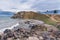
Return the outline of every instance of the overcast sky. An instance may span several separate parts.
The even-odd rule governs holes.
[[[60,7],[60,0],[0,0],[0,10],[12,11],[16,11],[27,10],[38,10],[42,11],[51,10],[58,9],[59,11]]]

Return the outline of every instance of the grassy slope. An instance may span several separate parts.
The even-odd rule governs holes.
[[[36,14],[30,13],[32,14],[25,14],[24,18],[25,16],[25,20],[26,18],[29,19],[34,19],[41,20],[48,24],[53,25],[55,25],[57,23],[49,18],[51,17],[49,17],[44,14],[40,14],[34,13]],[[48,15],[48,14],[47,13],[47,15]]]
[[[44,14],[39,14],[41,15],[37,16],[37,19],[40,20],[44,21],[46,23],[51,25],[55,25],[56,23],[56,22],[52,20],[47,16]]]
[[[23,12],[21,13],[24,13],[23,16],[24,19],[34,19],[41,20],[48,24],[55,25],[57,23],[51,19],[49,19],[51,18],[45,15],[47,14],[40,14],[36,12]],[[14,17],[13,15],[13,18],[18,18],[22,15],[20,15],[21,12],[17,13]],[[60,16],[60,15],[58,16],[59,15],[55,16],[55,19],[58,20],[59,20]],[[51,16],[51,14],[49,15],[48,13],[47,15]],[[56,18],[56,17],[57,17],[58,18]]]
[[[48,14],[41,14],[34,12],[22,12],[23,13],[24,13],[22,16],[23,19],[34,19],[44,21],[46,24],[55,25],[57,24],[56,21],[52,20],[51,17],[52,16],[54,15]],[[21,14],[19,13],[22,13],[20,12],[18,13],[11,18],[21,18]],[[54,13],[55,16],[53,18],[58,21],[60,22],[60,15],[55,15]],[[60,29],[60,25],[58,28]]]

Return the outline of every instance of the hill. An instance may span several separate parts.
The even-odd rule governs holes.
[[[29,11],[23,11],[19,12],[12,17],[13,18],[18,18],[22,19],[20,18],[25,19],[32,19],[41,20],[48,24],[55,25],[57,23],[55,22],[60,22],[60,15],[56,14],[50,15],[52,14],[42,14],[37,12]]]

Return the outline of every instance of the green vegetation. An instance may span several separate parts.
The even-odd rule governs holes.
[[[35,18],[38,20],[40,20],[45,22],[46,23],[51,25],[55,25],[56,23],[56,22],[52,20],[47,16],[43,14],[41,14]]]
[[[50,20],[52,19],[48,19],[48,20],[44,22],[51,25],[55,25],[56,23],[57,22]]]
[[[51,19],[52,18],[58,20],[59,20],[60,16],[60,14],[58,17],[58,15],[54,15],[53,13],[53,15],[49,14],[43,14],[31,11],[29,12],[24,11],[26,12],[22,11],[24,12],[19,12],[11,18],[16,18],[29,19],[34,19],[43,21],[48,24],[53,25],[57,24],[56,23],[56,21]],[[54,12],[55,13],[57,13],[56,9]],[[23,15],[20,14],[24,13],[23,14]]]

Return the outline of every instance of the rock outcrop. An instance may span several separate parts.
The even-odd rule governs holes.
[[[4,34],[0,35],[0,40],[60,40],[60,31],[55,27],[51,25],[46,24],[43,22],[38,20],[30,19],[32,20],[28,19],[30,20],[27,19],[23,20],[20,22],[18,23],[22,25],[22,28],[20,25],[15,28],[15,27],[12,29],[7,29],[2,33]],[[28,24],[29,25],[28,28],[24,28],[27,27]],[[21,24],[21,22],[22,22],[22,23]],[[51,27],[51,28],[50,29],[50,27]],[[17,28],[17,29],[16,30],[16,28]],[[31,29],[28,29],[29,28]]]

